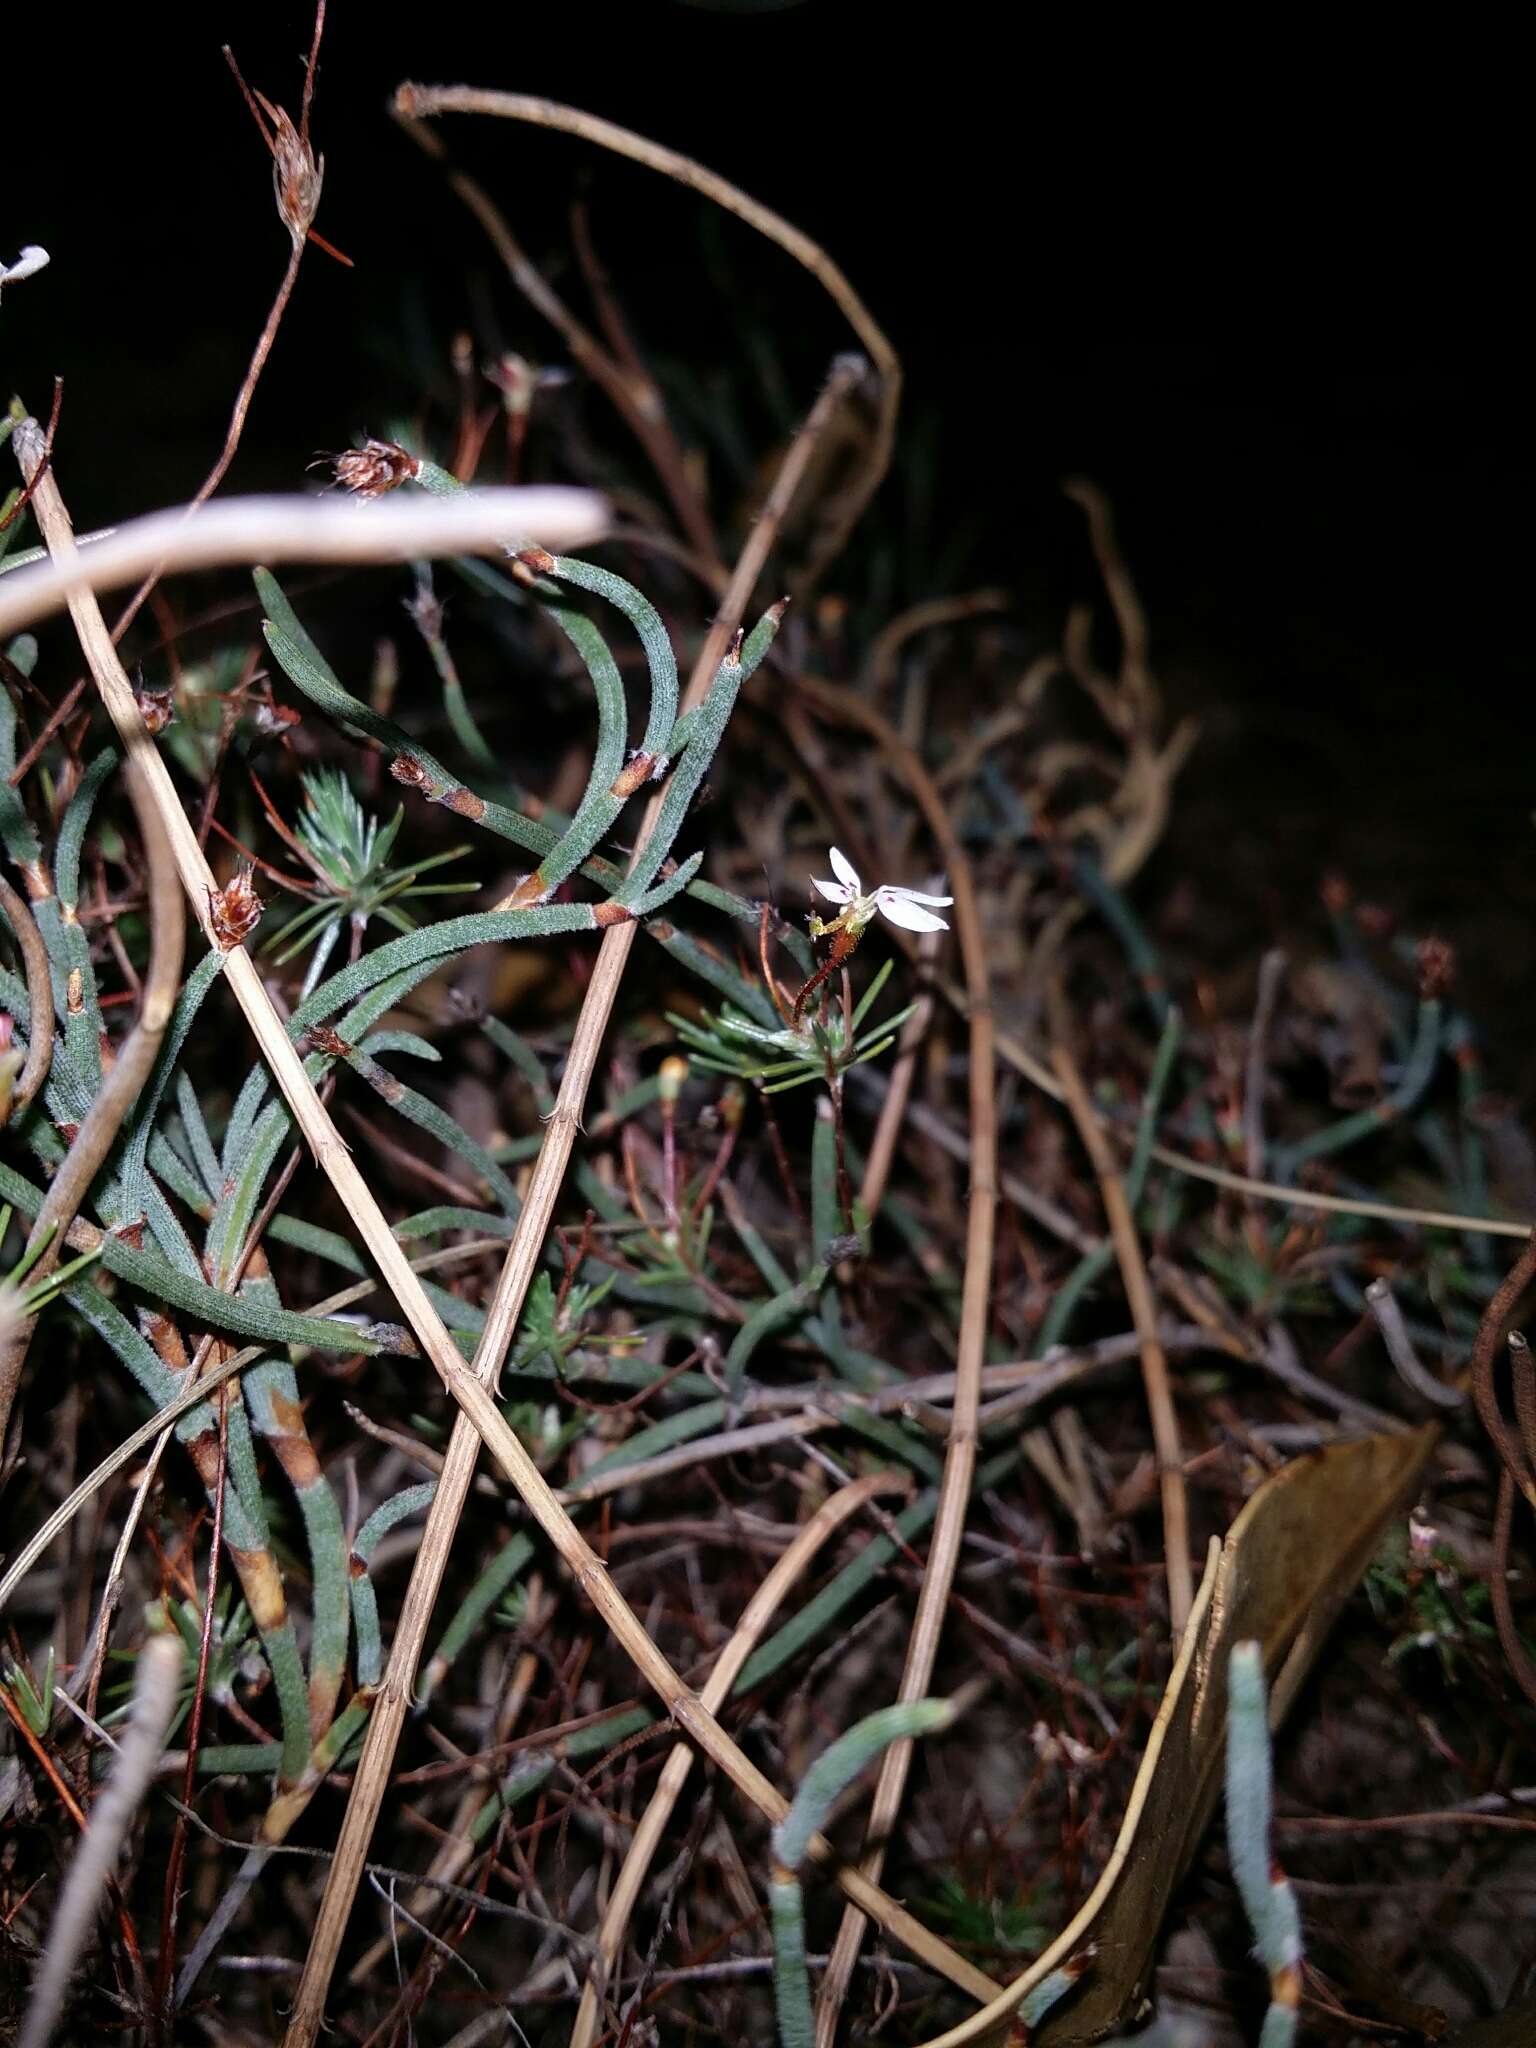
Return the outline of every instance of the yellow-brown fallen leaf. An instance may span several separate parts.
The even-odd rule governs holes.
[[[1229,1653],[1236,1642],[1257,1639],[1263,1649],[1273,1722],[1278,1724],[1296,1695],[1336,1614],[1370,1562],[1385,1524],[1413,1495],[1439,1431],[1433,1426],[1326,1447],[1283,1467],[1254,1494],[1220,1544],[1213,1539],[1206,1571],[1138,1773],[1114,1850],[1092,1893],[1062,1934],[999,1998],[924,2048],[1002,2047],[1015,2008],[1033,1987],[1092,1943],[1095,1955],[1079,1991],[1035,2029],[1030,2048],[1086,2048],[1137,2017],[1143,2009],[1162,1918],[1211,1815],[1218,1792],[1224,1748]]]

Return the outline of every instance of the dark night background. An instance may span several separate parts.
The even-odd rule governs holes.
[[[1525,1091],[1536,1082],[1521,1023],[1533,997],[1530,646],[1522,586],[1529,437],[1520,307],[1525,244],[1512,125],[1501,102],[1511,54],[1477,40],[1348,51],[1258,19],[1142,45],[1100,13],[1044,28],[1023,8],[911,10],[831,0],[770,12],[715,12],[670,0],[534,9],[439,6],[398,18],[342,0],[328,23],[314,122],[328,170],[318,227],[357,260],[352,272],[310,255],[228,488],[292,487],[313,454],[383,425],[413,394],[388,348],[419,317],[443,340],[491,305],[509,343],[553,362],[559,346],[502,279],[476,228],[383,108],[402,77],[518,88],[577,103],[698,156],[822,240],[892,335],[908,367],[906,427],[939,451],[930,532],[944,539],[947,587],[1006,580],[1045,637],[1092,573],[1057,480],[1081,470],[1111,490],[1170,703],[1205,722],[1150,889],[1192,863],[1257,945],[1313,916],[1318,878],[1331,867],[1462,951],[1469,1005],[1492,1026],[1496,1081]],[[3,256],[40,241],[55,261],[0,306],[3,380],[44,411],[54,371],[66,379],[59,471],[81,526],[186,497],[207,468],[286,253],[263,151],[219,53],[231,41],[252,84],[296,111],[309,8],[282,4],[9,16]],[[782,323],[784,372],[802,401],[847,335],[821,294],[781,255],[648,173],[508,123],[441,123],[456,157],[480,172],[536,255],[565,251],[569,198],[585,189],[605,259],[645,341],[674,360],[748,376],[714,256]]]

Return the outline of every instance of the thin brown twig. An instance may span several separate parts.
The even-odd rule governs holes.
[[[1243,1123],[1245,1165],[1250,1179],[1262,1179],[1265,1154],[1264,1098],[1268,1069],[1269,1039],[1276,1007],[1288,967],[1288,956],[1279,948],[1266,951],[1260,962],[1255,1007],[1249,1033],[1245,1065]]]
[[[926,600],[912,606],[895,616],[873,636],[860,669],[860,691],[876,695],[895,680],[902,649],[915,637],[940,627],[975,617],[1009,610],[1012,600],[1007,590],[984,588],[969,593]]]
[[[1123,1181],[1111,1147],[1068,1045],[1071,1021],[1058,983],[1050,990],[1053,1036],[1052,1059],[1069,1109],[1096,1176],[1132,1319],[1141,1340],[1143,1375],[1159,1471],[1171,1629],[1176,1644],[1187,1623],[1194,1593],[1189,1557],[1188,1508],[1178,1423],[1171,1392],[1167,1358],[1158,1332],[1156,1304]]]
[[[981,1378],[990,1308],[997,1197],[995,1058],[986,942],[971,865],[939,791],[921,758],[883,715],[854,694],[820,679],[796,674],[795,687],[821,715],[866,732],[878,746],[892,774],[910,790],[942,855],[951,893],[964,970],[969,1038],[969,1191],[960,1323],[955,1355],[956,1386],[934,1524],[898,1694],[903,1703],[922,1697],[929,1688],[963,1535],[975,1465]],[[900,1741],[886,1749],[871,1805],[860,1874],[877,1883],[905,1787],[914,1745]],[[844,1915],[818,2005],[817,2048],[829,2048],[867,1922],[852,1906]]]
[[[296,243],[268,319],[254,350],[245,379],[237,395],[223,449],[209,475],[186,510],[188,515],[211,496],[226,474],[238,446],[256,386],[270,352],[295,281],[302,243]],[[11,786],[18,786],[55,732],[69,719],[85,693],[87,678],[81,677],[71,686],[13,772]],[[325,9],[324,0],[320,0],[305,78],[299,137],[307,149],[309,113]],[[152,569],[113,627],[112,642],[118,643],[170,564],[168,559]],[[54,405],[47,432],[45,465],[50,458],[62,387],[56,382]],[[272,146],[252,96],[236,68],[235,75],[268,145]],[[32,490],[30,484],[20,503],[25,503]],[[330,249],[317,234],[310,237]]]
[[[812,583],[840,550],[888,470],[893,453],[902,379],[900,360],[892,344],[838,266],[808,235],[697,161],[605,119],[538,96],[406,82],[396,90],[395,113],[433,155],[441,155],[442,149],[420,125],[425,118],[451,112],[491,115],[562,131],[628,158],[703,195],[777,244],[816,279],[848,322],[878,373],[880,393],[876,427],[864,471],[856,486],[845,493],[836,520],[830,521],[809,575]],[[707,561],[715,558],[712,534],[702,552]]]
[[[883,1200],[907,1111],[919,1053],[933,1014],[935,997],[929,984],[932,966],[939,952],[940,934],[934,931],[920,938],[917,951],[924,982],[911,1016],[903,1030],[867,1153],[859,1200],[865,1214],[873,1220]]]
[[[322,2022],[327,1990],[385,1788],[421,1645],[474,1468],[479,1430],[603,1620],[676,1719],[761,1810],[777,1821],[788,1808],[781,1794],[743,1755],[655,1646],[503,1417],[492,1390],[533,1272],[576,1134],[586,1091],[636,927],[630,921],[606,930],[577,1022],[559,1092],[472,1368],[467,1369],[413,1276],[405,1290],[389,1268],[386,1275],[428,1354],[475,1427],[456,1421],[353,1785],[287,2034],[287,2048],[309,2048]],[[684,704],[699,703],[723,659],[786,509],[817,445],[857,372],[851,365],[836,369],[793,444],[693,669]],[[970,1991],[988,1979],[852,1871],[839,1876],[849,1892],[874,1905],[884,1925]],[[376,1257],[384,1260],[370,1220],[378,1212],[365,1183],[355,1175],[356,1191],[346,1195]],[[637,838],[642,847],[655,821],[654,797]],[[339,1160],[330,1144],[320,1162],[334,1178]],[[816,1854],[831,1857],[824,1841]]]
[[[404,104],[404,94],[414,89],[402,86],[395,102],[395,117],[426,154],[442,165],[450,185],[484,230],[520,292],[560,333],[575,360],[598,384],[633,433],[662,484],[690,546],[715,590],[723,587],[725,576],[707,511],[691,479],[654,385],[638,382],[631,368],[615,359],[569,309],[519,244],[503,214],[476,180],[450,164],[443,140]]]
[[[284,273],[237,396],[220,455],[185,510],[189,518],[214,494],[234,459],[257,384],[276,339],[277,332],[295,285],[305,243],[299,242],[292,247]],[[152,567],[130,599],[113,629],[114,641],[119,640],[159,582],[169,564],[163,562]]]
[[[1523,1295],[1536,1279],[1536,1232],[1532,1232],[1523,1253],[1490,1299],[1482,1317],[1472,1349],[1470,1364],[1470,1386],[1479,1417],[1505,1469],[1536,1507],[1536,1484],[1528,1471],[1522,1443],[1501,1412],[1494,1380],[1494,1367],[1505,1329]]]

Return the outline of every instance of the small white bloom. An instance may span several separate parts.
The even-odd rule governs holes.
[[[837,928],[857,932],[870,922],[877,910],[893,924],[910,931],[925,932],[949,929],[947,921],[934,914],[934,907],[946,907],[953,903],[953,897],[924,894],[898,885],[882,885],[866,894],[854,865],[834,846],[828,855],[837,880],[812,878],[813,887],[827,900],[841,907],[841,915],[829,925],[823,925],[820,919],[812,919],[813,937]]]
[[[0,286],[21,280],[35,274],[50,262],[49,252],[37,245],[29,245],[22,248],[15,263],[8,265],[0,262]]]

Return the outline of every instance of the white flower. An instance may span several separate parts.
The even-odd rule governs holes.
[[[896,885],[882,885],[865,894],[859,875],[848,859],[834,846],[828,853],[837,881],[812,878],[813,887],[826,899],[841,907],[841,915],[829,925],[816,918],[812,918],[812,936],[821,936],[824,932],[840,929],[856,934],[870,922],[877,910],[890,922],[909,931],[924,932],[949,929],[947,922],[926,906],[944,907],[953,903],[953,897],[929,895]]]
[[[37,245],[28,245],[22,248],[15,263],[7,265],[0,261],[0,286],[21,280],[35,274],[50,262],[49,252]]]

